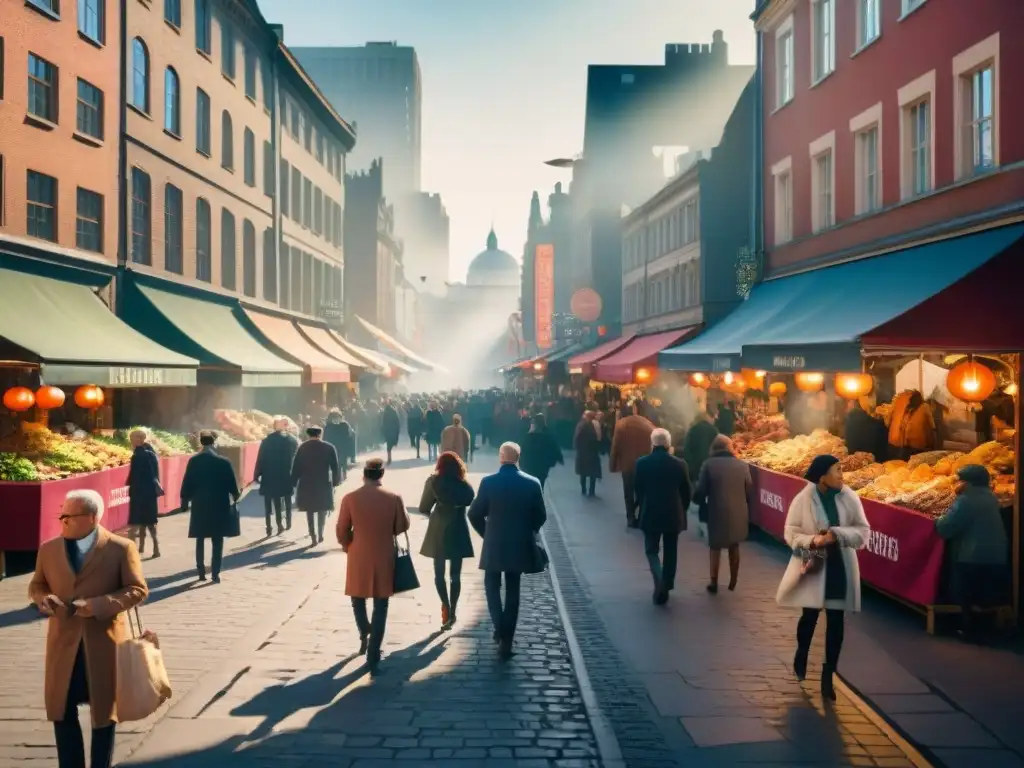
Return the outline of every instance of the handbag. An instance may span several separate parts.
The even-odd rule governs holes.
[[[794,551],[794,557],[799,557],[801,560],[801,575],[809,575],[817,573],[823,569],[827,555],[827,551],[823,549],[800,548]]]
[[[547,552],[541,543],[539,533],[534,535],[533,552],[533,568],[527,573],[534,574],[542,573],[548,568],[550,560]]]
[[[172,696],[172,690],[159,646],[159,639],[154,632],[144,631],[138,610],[134,608],[127,616],[131,637],[120,642],[116,648],[116,709],[118,720],[122,722],[140,721],[147,718]],[[133,625],[132,613],[136,619]]]
[[[404,535],[405,539],[405,546],[403,550],[399,545],[397,536],[394,537],[395,552],[394,575],[393,592],[397,594],[418,589],[420,585],[415,569],[412,557],[408,534],[407,531]]]

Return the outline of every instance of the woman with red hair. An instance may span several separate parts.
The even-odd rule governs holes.
[[[441,615],[443,629],[449,629],[456,623],[456,609],[461,590],[462,559],[474,557],[474,553],[466,515],[467,508],[474,499],[475,493],[471,485],[466,481],[466,466],[456,453],[447,450],[438,457],[434,473],[426,480],[419,508],[419,512],[429,516],[428,528],[419,554],[434,559],[435,585],[442,604]],[[450,591],[445,576],[445,564],[448,563]]]

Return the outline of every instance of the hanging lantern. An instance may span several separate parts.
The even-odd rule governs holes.
[[[88,410],[93,410],[102,406],[105,399],[102,389],[94,385],[88,385],[77,388],[73,399],[78,407]]]
[[[946,387],[950,393],[959,399],[969,403],[975,403],[982,402],[991,395],[996,386],[996,380],[992,371],[987,367],[970,359],[957,365],[947,373]]]
[[[787,391],[787,385],[783,382],[774,382],[769,385],[769,395],[773,397],[781,397],[785,395]]]
[[[51,386],[42,386],[35,392],[35,400],[37,407],[43,410],[51,410],[62,407],[66,399],[65,394],[60,388]]]
[[[3,403],[5,407],[14,412],[23,412],[32,408],[36,402],[34,393],[29,389],[25,387],[14,387],[7,390],[3,396]]]
[[[762,370],[743,369],[741,372],[743,379],[749,388],[757,390],[763,390],[767,372]]]
[[[689,378],[689,385],[695,388],[699,388],[707,390],[711,384],[710,378],[704,373],[697,372],[690,375]]]
[[[856,399],[870,393],[873,388],[873,381],[871,375],[864,373],[849,373],[845,374],[837,374],[835,378],[835,387],[837,394],[847,399]]]
[[[653,376],[652,372],[649,368],[641,367],[636,370],[635,374],[635,378],[638,384],[645,384],[650,382]]]
[[[825,378],[823,373],[817,372],[801,372],[795,374],[795,382],[798,389],[803,392],[811,393],[820,391],[823,387]]]
[[[747,383],[741,375],[730,372],[725,372],[721,378],[719,384],[721,390],[730,394],[741,395],[746,391],[748,387]]]

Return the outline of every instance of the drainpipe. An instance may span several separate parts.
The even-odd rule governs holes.
[[[753,129],[753,172],[751,189],[752,203],[750,226],[750,244],[758,263],[758,279],[763,275],[764,244],[765,242],[763,209],[764,195],[763,187],[764,175],[763,150],[764,78],[763,68],[764,64],[763,37],[762,32],[756,32],[756,54],[757,60],[755,106],[755,113],[752,121]]]
[[[127,233],[130,222],[130,212],[128,208],[129,194],[128,190],[129,182],[127,171],[127,141],[126,137],[127,125],[127,52],[128,48],[127,33],[127,3],[121,3],[119,23],[120,35],[120,68],[119,81],[120,87],[118,103],[119,122],[118,145],[118,176],[120,180],[118,195],[118,228],[117,257],[119,282],[128,261],[128,238]],[[119,297],[116,302],[120,305]],[[116,295],[120,296],[120,289]]]

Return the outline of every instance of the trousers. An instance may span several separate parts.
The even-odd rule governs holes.
[[[666,592],[673,590],[677,568],[678,540],[679,536],[678,532],[668,533],[644,533],[645,552],[655,587]]]
[[[521,574],[516,572],[486,571],[484,578],[485,593],[489,612],[498,638],[511,643],[515,634],[520,606]],[[503,575],[505,586],[505,594],[503,602],[501,591]]]
[[[78,709],[79,705],[89,702],[88,682],[85,668],[84,649],[80,644],[76,657],[69,686],[65,710],[61,720],[53,723],[59,768],[86,768],[84,740],[79,720]],[[116,723],[111,723],[106,726],[92,729],[90,756],[90,764],[92,768],[111,768],[114,750]]]
[[[211,572],[214,577],[218,576],[221,570],[224,540],[223,537],[211,537]],[[205,563],[205,538],[196,538],[196,564],[199,575],[204,576],[206,572]]]
[[[270,533],[271,527],[272,511],[276,520],[276,524],[279,530],[284,527],[291,528],[292,512],[292,500],[290,496],[278,498],[264,497],[265,516],[267,532]],[[282,511],[284,511],[284,519],[285,525],[282,524]]]
[[[367,608],[367,598],[352,597],[351,602],[357,628],[361,636],[368,636],[367,657],[372,661],[380,661],[381,648],[386,626],[389,604],[389,598],[373,598],[372,618],[368,617]]]
[[[837,668],[844,637],[844,623],[845,611],[838,609],[826,609],[825,664],[826,668],[834,672]],[[805,658],[810,648],[820,613],[818,609],[804,608],[797,626],[797,639],[798,653]]]

